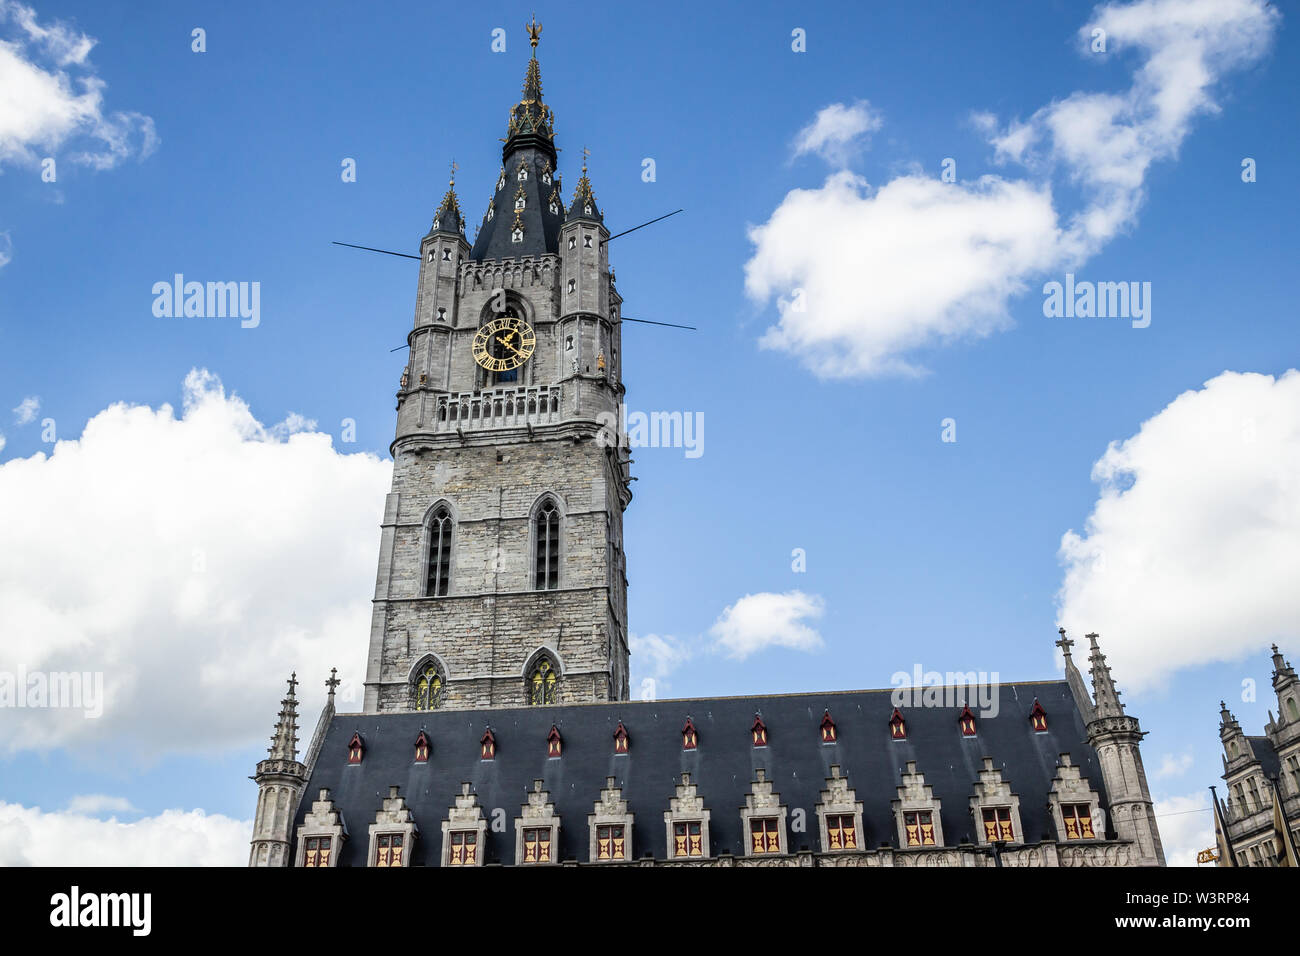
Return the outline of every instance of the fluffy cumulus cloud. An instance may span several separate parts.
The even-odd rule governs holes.
[[[1060,624],[1079,634],[1096,630],[1122,684],[1130,690],[1158,683],[1178,669],[1266,654],[1270,642],[1293,647],[1300,638],[1300,436],[1300,370],[1277,376],[1226,371],[1198,389],[1183,393],[1123,441],[1112,442],[1092,469],[1100,494],[1082,532],[1067,531],[1059,548],[1065,576],[1058,596]]]
[[[103,820],[75,809],[51,812],[0,802],[0,867],[31,866],[173,866],[179,863],[198,866],[246,866],[252,821],[242,821],[219,815],[210,815],[200,811],[167,810],[159,815],[125,823],[113,819]]]
[[[29,164],[67,147],[69,160],[98,169],[111,168],[130,156],[146,157],[156,149],[159,141],[151,118],[136,112],[107,111],[104,99],[106,84],[96,73],[88,57],[96,41],[64,22],[41,22],[32,8],[14,0],[0,0],[0,164],[11,162]]]
[[[988,334],[1009,324],[1008,301],[1047,275],[1078,266],[1137,220],[1149,167],[1174,157],[1198,116],[1216,110],[1215,89],[1225,74],[1257,62],[1268,50],[1280,16],[1265,0],[1139,0],[1133,4],[1100,5],[1078,35],[1081,48],[1088,49],[1094,29],[1106,31],[1108,58],[1133,52],[1141,60],[1128,89],[1118,94],[1073,93],[1023,119],[1001,124],[989,113],[974,116],[997,161],[1021,165],[1025,177],[990,176],[949,183],[917,174],[902,175],[874,189],[863,178],[837,170],[819,188],[791,190],[767,221],[749,230],[755,250],[745,269],[746,292],[760,305],[775,298],[780,320],[761,337],[761,346],[792,353],[819,376],[835,378],[922,372],[914,356],[918,349]],[[851,109],[838,104],[823,110],[800,138],[845,147],[834,135]],[[1058,211],[1051,187],[1062,176],[1080,192],[1078,209]]]
[[[1165,797],[1157,797],[1154,801],[1154,808],[1167,866],[1196,866],[1196,856],[1199,851],[1215,846],[1213,814],[1208,791],[1201,791],[1186,795],[1173,795]]]
[[[773,646],[811,652],[823,646],[822,638],[809,622],[821,617],[825,605],[820,597],[795,590],[784,593],[766,592],[746,595],[725,609],[715,622],[710,631],[717,649],[729,657],[740,660]]]
[[[814,152],[833,164],[843,164],[848,158],[850,146],[861,141],[866,135],[879,129],[883,121],[881,115],[863,99],[849,106],[839,103],[831,104],[819,111],[812,122],[798,133],[795,139],[794,157]]]
[[[15,425],[25,425],[34,421],[40,409],[40,399],[35,396],[27,396],[13,410]]]
[[[342,702],[358,701],[370,616],[368,581],[373,580],[383,499],[391,477],[391,464],[367,453],[343,454],[301,419],[266,427],[212,375],[195,370],[185,379],[183,408],[113,405],[90,419],[79,439],[58,442],[51,453],[7,461],[0,468],[0,522],[6,543],[0,551],[0,677],[10,681],[50,679],[45,704],[80,702],[80,707],[22,707],[7,711],[4,747],[38,748],[72,745],[94,752],[94,743],[112,739],[114,754],[144,758],[169,752],[245,745],[270,735],[287,675],[296,668],[302,681],[305,733],[332,665],[345,677]],[[90,675],[57,696],[53,678],[68,674]],[[90,697],[102,679],[101,717]]]

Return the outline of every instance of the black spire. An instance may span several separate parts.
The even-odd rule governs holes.
[[[584,148],[584,158],[581,177],[573,195],[573,200],[569,207],[566,220],[587,219],[603,222],[603,217],[597,206],[595,196],[588,178],[587,171],[586,156],[589,152]]]
[[[502,166],[494,191],[471,251],[473,260],[516,258],[557,252],[559,228],[565,218],[557,169],[558,159],[553,139],[553,114],[542,101],[540,70],[535,54],[542,27],[535,20],[527,26],[533,51],[528,64],[521,99],[511,110]]]
[[[464,236],[464,223],[457,197],[454,190],[456,165],[453,161],[448,189],[435,213],[428,235],[440,232],[448,232]]]

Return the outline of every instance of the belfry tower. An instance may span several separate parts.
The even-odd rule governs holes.
[[[528,24],[532,49],[519,102],[511,109],[499,174],[472,247],[466,238],[453,165],[451,182],[420,245],[420,269],[408,358],[398,389],[393,479],[384,510],[363,707],[367,713],[626,699],[629,690],[623,513],[631,498],[628,460],[608,434],[623,398],[619,296],[607,261],[607,232],[583,162],[582,175],[566,208],[550,107],[544,104],[536,50],[542,26]]]

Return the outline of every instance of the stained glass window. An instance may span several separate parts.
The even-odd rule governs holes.
[[[905,842],[908,847],[923,846],[934,846],[936,842],[931,811],[904,812],[904,824]]]
[[[536,662],[528,679],[528,702],[532,705],[552,704],[556,702],[556,689],[558,678],[554,667],[549,659],[543,656]]]
[[[844,815],[827,815],[826,820],[828,843],[828,850],[836,850],[857,849],[857,843],[854,817],[851,813]]]
[[[329,866],[332,838],[328,836],[306,837],[303,866],[316,868]]]
[[[1091,839],[1095,837],[1090,816],[1090,806],[1086,804],[1079,805],[1063,805],[1061,809],[1066,831],[1066,838],[1070,840],[1083,839]]]
[[[554,502],[548,499],[542,506],[535,519],[536,550],[535,557],[535,574],[534,587],[539,590],[558,588],[560,523],[559,512]]]
[[[475,865],[477,860],[477,831],[450,831],[449,835],[450,843],[448,858],[448,865]]]
[[[442,706],[444,698],[444,680],[436,664],[430,662],[423,667],[416,681],[415,690],[415,709],[421,711],[437,709]]]
[[[377,839],[377,856],[375,866],[380,867],[401,867],[402,859],[404,836],[400,834],[378,834]]]
[[[440,506],[431,517],[429,528],[429,545],[426,590],[427,596],[445,596],[449,592],[450,556],[452,544],[453,525],[449,510],[446,506]]]
[[[1006,807],[997,807],[995,808],[984,808],[982,814],[986,842],[1007,841],[1014,840],[1010,808]]]
[[[626,849],[623,825],[599,825],[597,829],[597,860],[626,860]]]
[[[551,862],[551,836],[552,832],[550,826],[540,828],[526,828],[523,832],[523,863],[530,864]]]
[[[758,818],[750,820],[751,838],[751,853],[757,854],[780,853],[779,821],[774,818]]]
[[[674,857],[702,857],[702,834],[700,822],[674,823]]]

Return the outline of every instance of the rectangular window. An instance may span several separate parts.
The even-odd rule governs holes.
[[[448,858],[448,864],[453,866],[468,865],[475,865],[477,861],[477,831],[450,831],[450,844]]]
[[[551,861],[551,843],[552,831],[550,827],[528,828],[523,831],[523,864],[547,863]]]
[[[623,825],[602,825],[597,827],[597,860],[626,860],[626,849]]]
[[[904,812],[904,829],[907,847],[936,846],[935,833],[931,811]]]
[[[1014,837],[1012,825],[1010,808],[1006,807],[983,808],[983,819],[986,842],[1005,841],[1012,841]]]
[[[377,839],[377,856],[375,864],[378,867],[402,867],[402,859],[404,836],[400,834],[378,834]]]
[[[828,850],[839,850],[856,849],[858,845],[856,840],[855,817],[851,814],[843,815],[827,815],[826,822],[828,841]]]
[[[697,822],[679,823],[674,825],[674,857],[702,857],[702,836],[701,823]]]
[[[1293,789],[1300,794],[1300,756],[1292,755],[1287,758],[1288,769],[1293,779]]]
[[[751,819],[751,854],[780,853],[779,821],[773,818]]]
[[[1091,822],[1089,805],[1083,804],[1081,805],[1062,805],[1061,809],[1064,822],[1067,840],[1090,839],[1095,837]]]
[[[325,836],[323,837],[306,837],[303,867],[329,867],[332,837]]]

